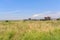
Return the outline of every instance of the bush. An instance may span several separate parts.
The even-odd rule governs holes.
[[[9,22],[7,19],[5,22]]]

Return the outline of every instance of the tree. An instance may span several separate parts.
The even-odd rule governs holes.
[[[45,20],[51,20],[51,17],[47,16],[49,17],[44,17]]]
[[[31,18],[27,19],[30,20],[31,20]]]

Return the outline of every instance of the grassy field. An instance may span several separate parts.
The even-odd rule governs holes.
[[[0,40],[60,40],[60,21],[11,21],[7,22],[3,21],[0,21]]]

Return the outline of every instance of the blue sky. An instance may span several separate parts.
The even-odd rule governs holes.
[[[51,16],[52,14],[52,18],[53,17],[57,16],[55,15],[60,16],[60,0],[0,0],[0,20],[9,20],[13,19],[11,20],[16,19],[23,19],[24,18],[35,17],[39,15],[41,16]],[[49,15],[47,15],[47,14],[48,14]]]

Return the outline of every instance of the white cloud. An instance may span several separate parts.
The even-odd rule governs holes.
[[[35,14],[30,18],[43,18],[47,16],[50,16],[52,18],[59,18],[60,16],[60,12],[55,12],[47,11],[47,12],[36,14]]]
[[[17,11],[10,11],[4,12],[0,12],[0,19],[22,19],[30,17],[27,15],[25,16],[27,17],[25,17],[19,13],[21,13],[21,11],[19,10],[15,10]],[[49,16],[53,18],[57,18],[60,17],[60,12],[56,12],[48,11],[47,12],[39,13],[37,13],[31,16],[33,17],[30,18],[43,18],[47,16]]]

